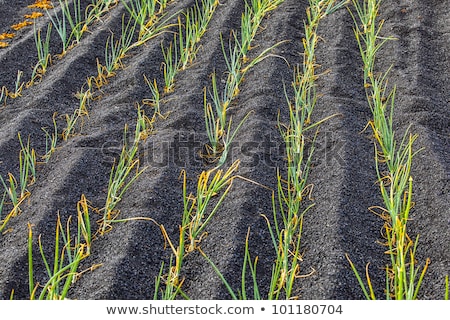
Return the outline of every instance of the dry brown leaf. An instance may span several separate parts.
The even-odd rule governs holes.
[[[47,0],[38,0],[33,4],[28,6],[28,8],[35,8],[42,9],[46,10],[54,8],[53,7],[51,3],[51,1]]]
[[[1,34],[0,35],[0,40],[11,39],[16,35],[13,33],[3,33]]]
[[[32,25],[33,23],[33,22],[26,20],[17,24],[12,25],[11,27],[12,29],[17,31],[29,25]]]
[[[35,19],[43,16],[43,13],[39,12],[31,12],[33,13],[24,15],[24,18],[29,19]]]

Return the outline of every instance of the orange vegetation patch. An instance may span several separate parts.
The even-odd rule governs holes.
[[[16,35],[13,33],[3,33],[1,34],[0,35],[0,40],[11,39]]]
[[[53,7],[51,3],[51,1],[47,0],[38,0],[33,4],[28,6],[28,8],[35,8],[49,10],[47,9],[52,9]]]
[[[26,20],[24,21],[19,23],[11,26],[12,29],[17,31],[18,30],[19,30],[29,25],[32,25],[33,23],[33,22]]]
[[[35,19],[43,16],[43,13],[39,12],[32,12],[31,14],[27,14],[23,16],[27,19]]]
[[[10,45],[6,42],[0,41],[0,48],[5,48],[9,46]]]

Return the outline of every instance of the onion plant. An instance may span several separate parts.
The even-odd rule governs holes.
[[[207,102],[206,96],[206,92],[205,90],[204,99],[205,122],[207,135],[210,143],[206,147],[206,153],[203,155],[208,162],[215,163],[217,162],[217,167],[221,166],[225,163],[231,144],[239,130],[252,112],[250,112],[242,119],[234,130],[232,130],[232,116],[228,120],[226,117],[226,108],[220,107],[213,110],[211,104]],[[221,121],[224,120],[224,127]],[[213,85],[214,87],[215,80],[213,80]]]
[[[450,289],[449,282],[449,278],[448,274],[445,278],[445,289],[444,298],[445,300],[449,300],[449,295]]]
[[[292,99],[286,94],[289,110],[289,123],[285,125],[280,124],[280,131],[285,143],[285,151],[287,162],[286,177],[282,175],[281,170],[277,170],[277,190],[273,192],[272,198],[273,208],[273,218],[272,222],[265,216],[276,257],[272,270],[272,274],[267,299],[294,299],[294,285],[300,276],[300,264],[302,260],[301,245],[301,238],[303,227],[303,216],[315,205],[310,199],[312,186],[308,179],[314,152],[315,139],[319,125],[333,116],[327,117],[314,123],[310,123],[310,116],[315,106],[317,95],[314,89],[318,75],[313,71],[316,66],[315,49],[319,38],[317,34],[319,23],[323,18],[344,6],[345,1],[339,2],[335,0],[310,0],[305,24],[305,34],[308,35],[303,42],[303,64],[294,69],[294,79],[292,83],[294,94]],[[256,276],[257,258],[251,259],[249,251],[249,244],[247,235],[241,280],[241,289],[236,292],[228,283],[220,271],[209,258],[205,257],[224,283],[233,299],[247,299],[247,289],[246,285],[247,269],[251,276],[253,291],[253,299],[262,299]],[[261,2],[255,1],[253,5],[257,8]],[[272,8],[268,3],[264,1],[265,7]],[[307,148],[307,139],[311,144]],[[249,19],[242,19],[250,24]]]
[[[45,161],[43,162],[48,162],[51,156],[56,150],[56,148],[58,140],[58,130],[56,122],[56,119],[57,113],[55,112],[52,117],[53,121],[53,131],[51,134],[46,128],[42,128],[45,134],[46,140],[45,147],[45,154],[41,158]]]
[[[133,139],[131,145],[128,144],[128,126],[126,125],[124,130],[122,151],[118,160],[112,167],[108,187],[107,197],[105,205],[102,209],[102,217],[99,221],[99,233],[102,234],[112,229],[112,223],[127,221],[126,220],[117,218],[120,212],[115,208],[121,200],[124,194],[132,184],[142,173],[145,169],[139,169],[139,160],[137,156],[140,141],[145,139],[152,127],[152,119],[147,117],[142,109],[138,108],[138,117]]]
[[[205,259],[212,267],[224,285],[233,300],[263,300],[264,298],[261,293],[259,288],[256,269],[257,267],[258,258],[252,259],[250,255],[249,245],[249,241],[250,229],[249,229],[246,237],[245,244],[244,257],[242,266],[241,277],[241,286],[239,290],[234,290],[220,270],[212,260],[202,251],[200,252]],[[252,283],[253,293],[252,297],[248,297],[247,294],[248,289],[247,282],[247,277],[249,272],[250,274]]]
[[[36,77],[40,77],[45,74],[49,64],[51,63],[50,44],[50,40],[52,28],[52,24],[48,24],[45,39],[42,38],[41,33],[41,29],[36,30],[35,27],[34,33],[36,48],[37,50],[38,62],[34,68],[31,79],[33,83]]]
[[[136,29],[136,21],[134,24],[130,18],[126,24],[125,25],[125,18],[123,15],[122,20],[120,42],[119,59],[124,59],[127,53],[132,47],[134,36]]]
[[[199,48],[195,46],[197,38],[197,32],[196,28],[198,23],[195,17],[192,13],[193,11],[188,10],[185,14],[185,22],[184,27],[180,16],[178,18],[178,44],[180,48],[179,53],[180,55],[179,60],[179,64],[175,67],[185,70],[188,64],[192,63],[196,55]]]
[[[164,60],[163,64],[162,64],[164,80],[165,84],[164,89],[164,93],[169,93],[173,91],[174,87],[175,76],[176,76],[178,69],[178,53],[177,38],[175,34],[173,42],[172,41],[166,49],[161,43]]]
[[[0,233],[4,231],[9,220],[13,217],[20,213],[20,207],[21,203],[25,200],[28,194],[24,195],[24,197],[19,197],[19,191],[20,187],[15,177],[10,173],[8,173],[8,178],[6,183],[2,176],[0,176],[0,181],[4,188],[4,192],[2,202],[2,210],[4,209],[4,205],[7,204],[5,197],[6,195],[9,200],[9,204],[13,207],[12,208],[7,215],[0,220]]]
[[[8,91],[6,87],[4,86],[2,86],[0,90],[0,104],[2,104],[2,102],[5,106],[6,105],[6,101],[8,96]]]
[[[165,13],[155,15],[151,17],[143,33],[141,33],[137,41],[134,42],[130,48],[132,48],[140,46],[159,35],[163,34],[166,30],[168,28],[174,25],[170,22],[173,18],[179,14],[179,12],[175,12],[175,13],[167,17]]]
[[[88,114],[86,106],[91,99],[95,99],[99,97],[103,86],[108,83],[108,78],[114,75],[119,68],[123,67],[122,60],[131,49],[141,45],[152,38],[157,36],[171,25],[167,23],[173,16],[163,19],[164,16],[156,16],[163,11],[159,11],[151,17],[153,24],[147,28],[145,33],[142,38],[135,41],[134,37],[136,26],[133,18],[129,19],[125,24],[125,16],[122,17],[122,25],[121,34],[118,40],[112,35],[107,38],[105,49],[105,65],[102,65],[97,58],[97,75],[88,77],[86,83],[88,89],[78,94],[80,105],[78,109],[71,115],[66,115],[67,126],[62,135],[65,141],[72,134],[77,122],[84,115]],[[105,11],[110,7],[106,6],[99,9],[99,14]]]
[[[170,1],[166,0],[161,1],[155,0],[133,0],[126,2],[122,0],[123,4],[132,18],[136,21],[137,26],[139,26],[138,40],[134,44],[135,47],[143,44],[160,33],[169,26],[168,21],[178,14],[178,13],[165,18],[164,10]]]
[[[180,56],[178,69],[185,70],[188,65],[192,64],[199,49],[198,43],[207,29],[207,27],[219,3],[217,0],[202,0],[201,6],[197,0],[194,6],[184,13],[184,25],[182,22],[180,16],[178,20],[178,43],[180,48],[179,52]]]
[[[12,173],[8,173],[8,177],[6,182],[0,175],[0,181],[4,189],[3,197],[1,207],[3,211],[5,204],[9,204],[11,208],[9,212],[0,223],[0,233],[4,230],[8,221],[13,217],[21,212],[20,207],[22,203],[30,194],[28,187],[35,182],[36,176],[36,155],[35,150],[31,148],[29,138],[26,144],[23,143],[20,133],[18,133],[18,137],[21,148],[19,152],[19,180],[16,179]],[[6,196],[9,200],[9,203],[5,202]]]
[[[216,112],[215,113],[212,107],[210,102],[209,104],[206,97],[206,90],[204,90],[204,105],[205,119],[206,131],[210,144],[206,147],[211,149],[207,153],[212,155],[221,154],[223,150],[223,144],[221,141],[221,139],[225,134],[222,128],[225,128],[226,122],[225,114],[219,109],[217,108],[221,108],[220,99],[218,107],[216,104]],[[216,78],[214,73],[212,79],[213,87],[214,89],[216,86]],[[217,89],[213,91],[215,95],[218,95]],[[216,114],[218,115],[216,118]]]
[[[107,198],[103,211],[103,218],[99,221],[100,225],[100,233],[102,234],[108,231],[112,228],[111,225],[114,221],[119,213],[115,208],[117,204],[121,200],[123,195],[140,174],[141,173],[138,169],[139,160],[135,157],[138,149],[137,141],[134,141],[132,145],[128,147],[127,140],[128,127],[125,127],[124,134],[124,144],[119,159],[116,164],[113,165],[110,175]],[[137,171],[135,175],[131,175],[131,179],[127,179],[133,171]]]
[[[72,0],[72,8],[71,6],[69,0],[58,0],[60,13],[57,8],[53,8],[51,14],[49,8],[46,11],[54,27],[57,32],[62,43],[62,51],[59,56],[61,57],[65,55],[70,47],[79,43],[83,35],[88,29],[89,25],[94,21],[100,18],[100,16],[109,11],[110,7],[118,1],[100,1],[94,2],[86,8],[84,15],[81,6],[81,0]]]
[[[62,11],[66,19],[70,26],[71,32],[68,40],[69,44],[72,40],[75,41],[75,44],[79,43],[81,38],[83,34],[86,30],[84,16],[82,15],[81,4],[81,0],[72,0],[73,9],[72,7],[73,17],[69,5],[69,1],[65,0],[58,0]]]
[[[162,46],[162,52],[164,57],[163,70],[165,84],[164,93],[173,92],[175,77],[178,72],[185,69],[192,64],[199,49],[198,43],[205,32],[218,4],[218,0],[202,0],[201,5],[198,2],[184,13],[184,19],[178,15],[178,31],[174,36],[173,41],[171,41],[167,47]]]
[[[386,267],[386,285],[385,289],[386,299],[417,299],[422,282],[429,264],[428,258],[423,266],[418,266],[415,257],[418,244],[418,236],[414,241],[407,235],[407,223],[410,219],[411,210],[413,203],[412,198],[413,180],[411,176],[412,160],[416,152],[413,152],[413,144],[418,136],[411,134],[408,128],[399,142],[397,140],[393,123],[396,90],[388,88],[388,78],[389,69],[384,73],[377,75],[375,64],[377,54],[385,42],[393,38],[381,36],[383,21],[378,21],[381,0],[353,0],[353,7],[355,14],[350,11],[354,20],[354,31],[364,65],[364,85],[366,89],[367,99],[373,118],[369,123],[375,138],[374,146],[376,170],[382,199],[385,207],[375,207],[370,209],[385,219],[385,237],[391,264]],[[366,272],[367,286],[359,275],[354,265],[347,256],[351,266],[367,299],[377,299],[371,282],[368,268]]]
[[[119,3],[119,0],[106,0],[98,1],[92,0],[92,4],[88,5],[85,11],[85,25],[83,28],[87,29],[87,27],[95,21],[100,19],[102,15],[108,12],[111,8]]]
[[[132,0],[127,2],[122,0],[122,3],[127,10],[131,17],[135,20],[137,24],[140,28],[139,34],[139,38],[141,39],[153,22],[155,18],[154,18],[157,13],[157,8],[158,0]]]
[[[317,96],[315,89],[315,83],[318,76],[315,72],[316,64],[315,50],[319,39],[317,32],[320,23],[324,18],[342,7],[346,1],[337,2],[333,0],[310,0],[307,12],[307,19],[304,24],[305,36],[303,43],[303,64],[294,69],[294,79],[292,83],[294,94],[293,100],[287,96],[289,110],[289,124],[280,126],[280,131],[285,143],[285,151],[287,159],[287,176],[283,177],[279,171],[277,179],[278,184],[276,197],[273,197],[273,226],[267,220],[277,258],[273,270],[268,299],[292,298],[294,285],[300,274],[301,250],[301,238],[303,227],[303,217],[314,204],[309,198],[312,190],[312,186],[308,179],[315,148],[315,141],[318,131],[314,129],[333,115],[311,124],[310,116],[316,106]],[[306,140],[311,142],[308,148]]]
[[[70,35],[68,34],[66,18],[66,14],[63,13],[62,15],[54,8],[51,10],[53,11],[53,15],[47,10],[47,14],[51,21],[61,41],[62,45],[62,50],[60,54],[61,57],[65,55],[67,52],[69,46],[70,40]]]
[[[167,233],[163,225],[160,225],[161,230],[172,252],[172,256],[169,265],[169,270],[165,276],[163,273],[164,264],[161,265],[161,271],[156,281],[155,297],[161,292],[161,299],[175,299],[178,293],[182,294],[186,297],[181,289],[183,281],[181,277],[181,273],[184,260],[188,254],[196,250],[201,251],[199,244],[206,235],[205,229],[208,224],[216,213],[230,190],[237,171],[239,166],[239,161],[235,161],[226,171],[219,169],[212,169],[201,173],[197,183],[196,194],[188,193],[187,188],[186,172],[182,171],[183,183],[183,213],[179,236],[178,245],[175,245]],[[165,284],[165,289],[160,288],[161,284]]]
[[[198,44],[204,34],[218,4],[218,0],[202,0],[201,5],[198,2],[184,13],[184,19],[178,15],[178,33],[175,34],[172,41],[166,46],[161,42],[161,48],[164,60],[162,65],[164,81],[164,85],[162,94],[173,92],[175,79],[179,71],[184,70],[193,63],[199,48]],[[154,107],[157,114],[161,115],[160,110],[161,95],[155,78],[152,83],[144,76],[145,80],[151,91],[152,98],[143,100],[144,103]]]
[[[121,66],[120,56],[121,52],[121,45],[118,40],[114,41],[114,34],[111,34],[107,39],[105,49],[105,66],[104,70],[107,71],[105,75],[107,78],[115,75],[115,70],[118,70]]]
[[[29,286],[30,300],[62,300],[66,298],[70,288],[82,273],[78,270],[80,263],[90,255],[91,251],[92,232],[90,222],[90,208],[84,194],[77,205],[77,231],[74,237],[71,232],[71,217],[69,217],[64,228],[59,214],[56,223],[53,262],[44,254],[44,248],[40,235],[38,239],[39,251],[47,273],[48,281],[42,286],[35,282],[33,254],[33,238],[32,225],[28,224],[28,250]]]
[[[222,50],[227,68],[227,78],[221,95],[217,86],[216,73],[212,74],[212,92],[210,92],[210,96],[213,102],[211,104],[204,98],[204,109],[206,129],[209,143],[206,147],[207,151],[203,156],[211,161],[215,161],[220,159],[219,166],[225,162],[232,140],[239,128],[243,125],[249,114],[239,123],[237,128],[230,136],[231,120],[228,120],[227,114],[231,103],[239,93],[239,87],[248,71],[257,64],[266,58],[271,56],[270,51],[283,42],[280,42],[264,50],[256,57],[250,61],[247,57],[247,53],[251,48],[251,43],[259,28],[262,18],[265,14],[279,5],[283,1],[275,0],[268,1],[264,0],[255,0],[251,8],[247,3],[241,21],[241,38],[239,39],[236,32],[232,29],[226,50],[222,34],[220,37]]]
[[[107,78],[114,76],[116,71],[123,67],[122,63],[122,59],[125,58],[126,54],[131,48],[133,41],[135,31],[136,27],[136,22],[133,23],[133,19],[129,19],[127,23],[125,23],[125,16],[122,16],[121,32],[120,36],[118,40],[114,40],[114,34],[112,33],[107,39],[105,49],[105,65],[103,69],[101,66],[100,70],[104,73],[103,75],[99,74],[98,77],[102,77]]]
[[[242,46],[237,37],[235,32],[231,30],[231,35],[229,39],[228,48],[228,54],[226,51],[222,35],[221,36],[221,42],[222,50],[225,61],[227,68],[227,78],[224,91],[222,96],[223,100],[224,107],[226,108],[231,102],[239,93],[239,86],[244,76],[242,72],[243,56],[243,51]]]
[[[15,82],[15,87],[13,93],[12,91],[8,91],[5,87],[5,92],[7,93],[8,97],[14,99],[20,97],[25,84],[22,80],[23,72],[24,71],[18,70]]]
[[[29,137],[26,144],[23,143],[20,133],[18,133],[19,140],[21,147],[19,154],[19,161],[20,183],[20,196],[23,197],[27,191],[27,187],[35,182],[36,176],[36,157],[35,150],[30,147],[30,140]]]
[[[271,11],[277,8],[285,0],[252,0],[250,3],[246,1],[244,13],[241,18],[241,41],[242,53],[243,61],[246,62],[247,57],[247,53],[251,48],[251,43],[259,30],[262,21],[267,14]]]
[[[153,15],[149,17],[154,21],[151,27],[147,28],[144,35],[135,41],[135,32],[139,21],[131,17],[126,24],[125,21],[125,14],[122,18],[121,34],[118,40],[114,40],[114,34],[111,34],[107,39],[105,49],[105,64],[104,66],[98,62],[98,74],[94,81],[98,89],[108,82],[106,79],[115,75],[115,71],[123,67],[122,60],[131,49],[141,45],[152,38],[155,37],[162,32],[168,27],[167,20],[161,20],[153,10]]]
[[[66,114],[65,119],[66,117],[66,127],[62,133],[62,137],[64,141],[67,141],[70,136],[74,135],[74,131],[78,122],[78,119],[88,115],[88,111],[87,107],[90,101],[91,92],[88,90],[77,94],[79,101],[79,108],[74,111],[72,115]]]
[[[154,109],[154,113],[157,115],[161,115],[160,105],[161,103],[161,97],[160,93],[156,79],[153,80],[153,82],[149,81],[145,75],[144,74],[144,79],[150,90],[152,95],[152,98],[146,99],[143,100],[143,103],[148,105],[152,107]]]
[[[7,192],[5,191],[4,190],[1,201],[0,202],[0,222],[3,222],[2,216],[3,212],[3,208],[5,203],[6,195],[7,197]]]
[[[113,5],[117,4],[118,0],[100,1],[93,1],[86,9],[83,14],[81,6],[81,0],[74,0],[71,7],[68,0],[58,0],[60,13],[50,2],[38,3],[29,7],[35,7],[46,10],[51,22],[48,26],[45,40],[41,35],[41,30],[35,30],[35,41],[38,57],[38,61],[33,70],[31,81],[26,85],[32,85],[37,78],[42,76],[46,71],[48,66],[51,62],[51,55],[49,51],[51,31],[53,25],[55,28],[62,42],[62,51],[58,57],[64,56],[70,47],[80,42],[82,35],[87,31],[89,26],[107,12]],[[53,9],[51,14],[49,9]]]

